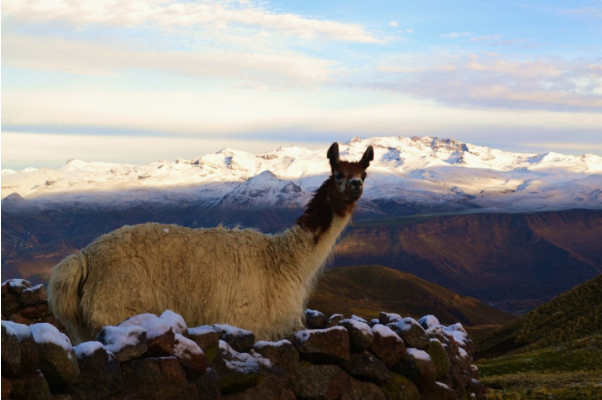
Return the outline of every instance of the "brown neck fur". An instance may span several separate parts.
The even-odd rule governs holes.
[[[351,213],[355,203],[351,203],[347,204],[342,201],[336,201],[330,194],[335,184],[333,176],[326,180],[316,192],[311,200],[308,204],[304,213],[297,221],[297,224],[306,230],[314,233],[315,237],[315,242],[317,243],[321,235],[328,230],[332,223],[335,214],[342,217]]]

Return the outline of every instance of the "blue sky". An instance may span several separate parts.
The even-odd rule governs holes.
[[[417,2],[395,1],[238,1],[104,0],[86,1],[48,0],[42,1],[2,0],[2,168],[58,167],[71,157],[91,161],[144,163],[159,159],[192,158],[227,147],[256,152],[291,143],[317,149],[335,140],[346,141],[354,136],[425,135],[454,138],[471,143],[515,151],[538,153],[550,151],[574,154],[602,154],[602,1],[540,2],[429,1]]]

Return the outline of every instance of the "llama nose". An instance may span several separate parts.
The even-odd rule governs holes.
[[[349,185],[350,185],[352,189],[357,190],[361,189],[363,184],[361,180],[357,179],[352,179],[351,181],[350,179]]]

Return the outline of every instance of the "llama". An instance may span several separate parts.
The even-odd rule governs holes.
[[[340,161],[338,145],[335,141],[326,153],[333,172],[317,191],[294,226],[278,234],[263,234],[253,229],[225,229],[221,227],[192,229],[175,225],[151,223],[123,227],[102,236],[76,254],[68,256],[53,269],[49,285],[49,305],[56,318],[65,325],[76,343],[93,339],[104,325],[115,325],[136,314],[147,313],[159,314],[168,309],[182,315],[189,326],[218,323],[226,323],[253,331],[258,339],[273,340],[301,327],[304,308],[316,278],[326,262],[338,237],[350,220],[355,204],[362,194],[366,170],[375,156],[370,145],[359,162]]]

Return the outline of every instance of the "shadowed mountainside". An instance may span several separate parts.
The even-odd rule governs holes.
[[[380,311],[384,310],[417,319],[429,314],[436,315],[443,324],[450,324],[457,320],[468,327],[480,326],[480,328],[471,331],[471,336],[479,336],[484,332],[506,324],[515,318],[511,315],[486,305],[474,298],[462,296],[438,285],[426,281],[410,274],[377,265],[330,269],[321,277],[309,301],[308,308],[319,310],[328,315],[338,312],[347,316],[354,314],[369,319],[378,318]]]
[[[555,298],[551,301],[533,310],[500,329],[490,334],[478,343],[476,357],[491,357],[511,352],[523,352],[574,341],[595,334],[602,334],[602,275],[601,275]]]

